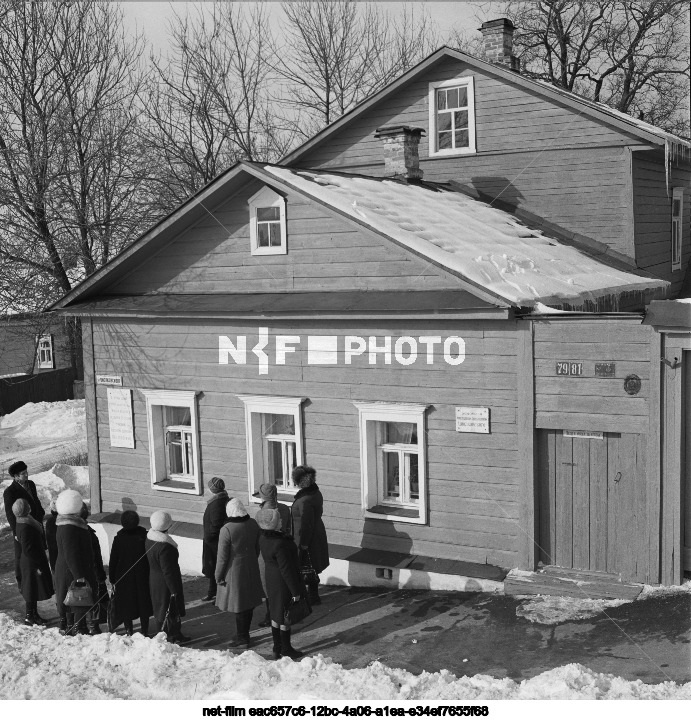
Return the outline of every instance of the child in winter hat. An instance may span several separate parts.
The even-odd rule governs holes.
[[[171,526],[173,522],[169,513],[160,510],[153,513],[150,518],[151,529],[155,531],[166,532]]]
[[[237,498],[232,498],[226,506],[226,515],[230,518],[236,518],[246,516],[248,515],[247,511],[241,500]]]
[[[59,494],[56,500],[56,510],[59,515],[80,515],[82,509],[83,501],[82,496],[76,490],[70,489],[66,489]]]

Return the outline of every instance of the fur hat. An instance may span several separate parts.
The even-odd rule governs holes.
[[[257,512],[255,519],[261,529],[271,531],[279,530],[281,526],[281,519],[279,511],[276,509],[268,508],[264,507]]]
[[[81,494],[75,490],[71,489],[66,489],[59,494],[56,500],[56,509],[59,515],[77,515],[81,513],[83,501]]]
[[[22,461],[17,461],[9,466],[8,473],[10,476],[14,476],[18,475],[27,469],[27,465]]]
[[[259,494],[262,501],[263,502],[271,504],[276,504],[277,500],[277,488],[275,484],[265,483],[260,486],[259,490]]]
[[[229,518],[233,518],[240,517],[248,515],[246,509],[241,500],[237,498],[233,498],[227,503],[226,508],[226,514]]]
[[[25,517],[30,515],[31,508],[29,503],[26,499],[20,498],[13,503],[12,507],[12,511],[17,518]]]
[[[163,532],[168,530],[173,523],[172,518],[168,512],[158,510],[151,514],[150,520],[151,530]]]
[[[213,493],[218,493],[225,490],[225,484],[223,479],[219,477],[214,477],[209,480],[208,485],[209,490]]]
[[[316,472],[313,467],[302,465],[303,466],[298,466],[293,469],[291,474],[294,485],[300,488],[306,488],[316,482]]]
[[[120,518],[121,526],[125,529],[129,529],[134,528],[138,526],[140,522],[140,518],[136,511],[132,510],[125,510],[121,515],[121,520]]]

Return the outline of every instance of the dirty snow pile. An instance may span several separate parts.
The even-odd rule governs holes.
[[[548,625],[554,625],[573,620],[581,620],[593,617],[603,613],[606,609],[615,607],[631,602],[623,599],[611,600],[554,596],[525,596],[523,601],[516,609],[517,616],[526,618],[530,622]]]
[[[104,634],[94,637],[60,637],[56,629],[43,630],[17,625],[8,615],[0,613],[0,698],[87,699],[199,699],[252,700],[368,699],[372,700],[519,699],[691,699],[691,683],[680,685],[670,682],[652,685],[593,672],[580,664],[572,664],[548,671],[521,683],[484,675],[459,678],[447,671],[416,675],[375,662],[363,669],[346,669],[321,655],[305,658],[296,663],[288,659],[268,661],[251,651],[236,655],[227,651],[186,649],[167,643],[162,633],[150,640],[138,634],[132,637]]]

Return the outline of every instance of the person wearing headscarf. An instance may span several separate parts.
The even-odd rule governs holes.
[[[153,611],[153,615],[159,625],[159,631],[163,629],[165,619],[171,600],[171,596],[175,595],[175,604],[180,617],[185,617],[185,605],[181,572],[179,564],[179,553],[177,544],[174,539],[170,537],[169,532],[173,522],[171,516],[166,511],[154,511],[150,518],[151,529],[147,533],[145,547],[150,569],[149,578],[149,585]],[[180,632],[175,634],[168,633],[168,642],[182,643],[192,640]]]
[[[281,532],[281,518],[278,509],[263,508],[258,511],[255,518],[262,532],[260,538],[260,549],[265,565],[265,589],[269,604],[273,642],[273,652],[275,660],[285,656],[295,660],[304,654],[292,646],[290,625],[286,623],[285,613],[291,601],[298,601],[305,592],[300,577],[296,547],[292,540]]]
[[[260,508],[277,509],[281,518],[281,531],[287,536],[292,536],[292,520],[290,507],[277,501],[277,488],[275,484],[265,483],[259,487],[259,494],[261,501]],[[265,593],[265,616],[263,620],[258,623],[259,627],[270,627],[271,623],[268,600],[268,598]],[[266,589],[265,576],[265,565],[263,559],[260,553],[259,562],[260,572],[262,583],[262,587]]]
[[[99,622],[100,612],[101,606],[107,604],[107,596],[106,575],[102,558],[100,543],[94,529],[86,524],[89,532],[92,547],[93,561],[93,569],[97,584],[97,593],[94,599],[94,608],[92,608],[87,619],[89,631],[90,635],[97,635],[101,633]],[[90,510],[86,503],[82,503],[81,516],[84,521],[88,521]]]
[[[210,495],[206,502],[206,506],[203,517],[202,574],[209,579],[207,595],[200,600],[207,602],[215,599],[217,592],[217,587],[215,575],[219,537],[220,532],[227,520],[226,508],[229,498],[223,478],[213,477],[208,483]]]
[[[322,518],[324,501],[320,490],[316,483],[316,470],[309,466],[298,466],[292,470],[292,481],[299,489],[295,496],[291,511],[293,522],[293,536],[299,550],[299,561],[301,566],[311,566],[317,574],[327,568],[330,561],[329,557],[327,535]],[[316,605],[321,603],[318,591],[319,580],[317,576],[308,586],[309,598],[311,605]]]
[[[134,634],[133,619],[140,618],[140,632],[145,636],[149,635],[149,618],[153,613],[149,584],[149,563],[147,558],[145,545],[147,534],[146,530],[139,525],[140,521],[139,515],[134,510],[127,510],[122,513],[120,521],[123,528],[115,535],[112,544],[108,568],[109,576],[113,588],[115,609],[117,617],[122,620],[128,637]]]
[[[258,562],[260,530],[255,520],[250,517],[245,507],[239,499],[235,498],[229,501],[226,508],[228,521],[220,531],[215,576],[218,587],[216,606],[223,611],[230,611],[235,614],[236,636],[229,644],[230,647],[250,647],[250,629],[254,608],[262,603],[263,594]]]
[[[19,498],[13,503],[12,510],[16,520],[15,533],[21,548],[20,563],[21,576],[20,591],[25,601],[26,608],[25,625],[45,625],[45,621],[38,615],[37,602],[51,598],[54,592],[50,570],[43,546],[43,530],[41,524],[31,516],[29,503],[23,498]]]
[[[57,528],[56,524],[57,516],[56,503],[54,499],[50,503],[50,512],[45,521],[45,533],[48,553],[48,557],[51,573],[54,573],[57,554],[57,543],[56,536]]]
[[[4,505],[6,516],[14,538],[15,562],[15,574],[18,585],[21,586],[21,577],[19,560],[21,555],[21,548],[16,535],[16,520],[12,508],[15,501],[22,498],[30,504],[30,516],[40,523],[44,520],[45,512],[40,502],[34,482],[29,480],[27,465],[22,461],[17,461],[9,466],[8,473],[12,478],[12,482],[3,492]]]
[[[56,520],[56,533],[57,555],[54,575],[57,607],[61,620],[61,632],[71,634],[88,634],[87,617],[90,608],[85,606],[69,606],[65,604],[65,598],[73,581],[86,582],[91,589],[92,597],[96,602],[98,588],[95,573],[94,556],[90,530],[82,515],[83,498],[76,490],[67,489],[59,494],[56,500],[56,509],[58,514]]]

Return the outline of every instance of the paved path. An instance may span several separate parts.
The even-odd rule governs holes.
[[[457,676],[481,674],[522,680],[567,663],[580,663],[595,671],[653,683],[671,680],[681,684],[691,681],[691,594],[656,597],[614,608],[591,619],[548,626],[532,623],[515,614],[521,600],[501,595],[329,587],[322,591],[323,602],[305,622],[294,630],[293,645],[309,653],[320,653],[347,667],[363,667],[376,660],[388,666],[404,668],[414,673],[447,669]],[[204,595],[206,579],[192,578],[184,581],[188,610],[182,631],[193,638],[190,647],[223,649],[234,633],[233,614],[219,612],[213,605],[194,600]],[[0,610],[22,619],[23,603],[14,584],[11,540],[7,532],[0,534]],[[266,629],[254,629],[262,614],[258,608],[253,626],[254,651],[268,658],[271,652],[271,633]],[[41,614],[57,623],[54,604],[50,601],[40,603]]]

